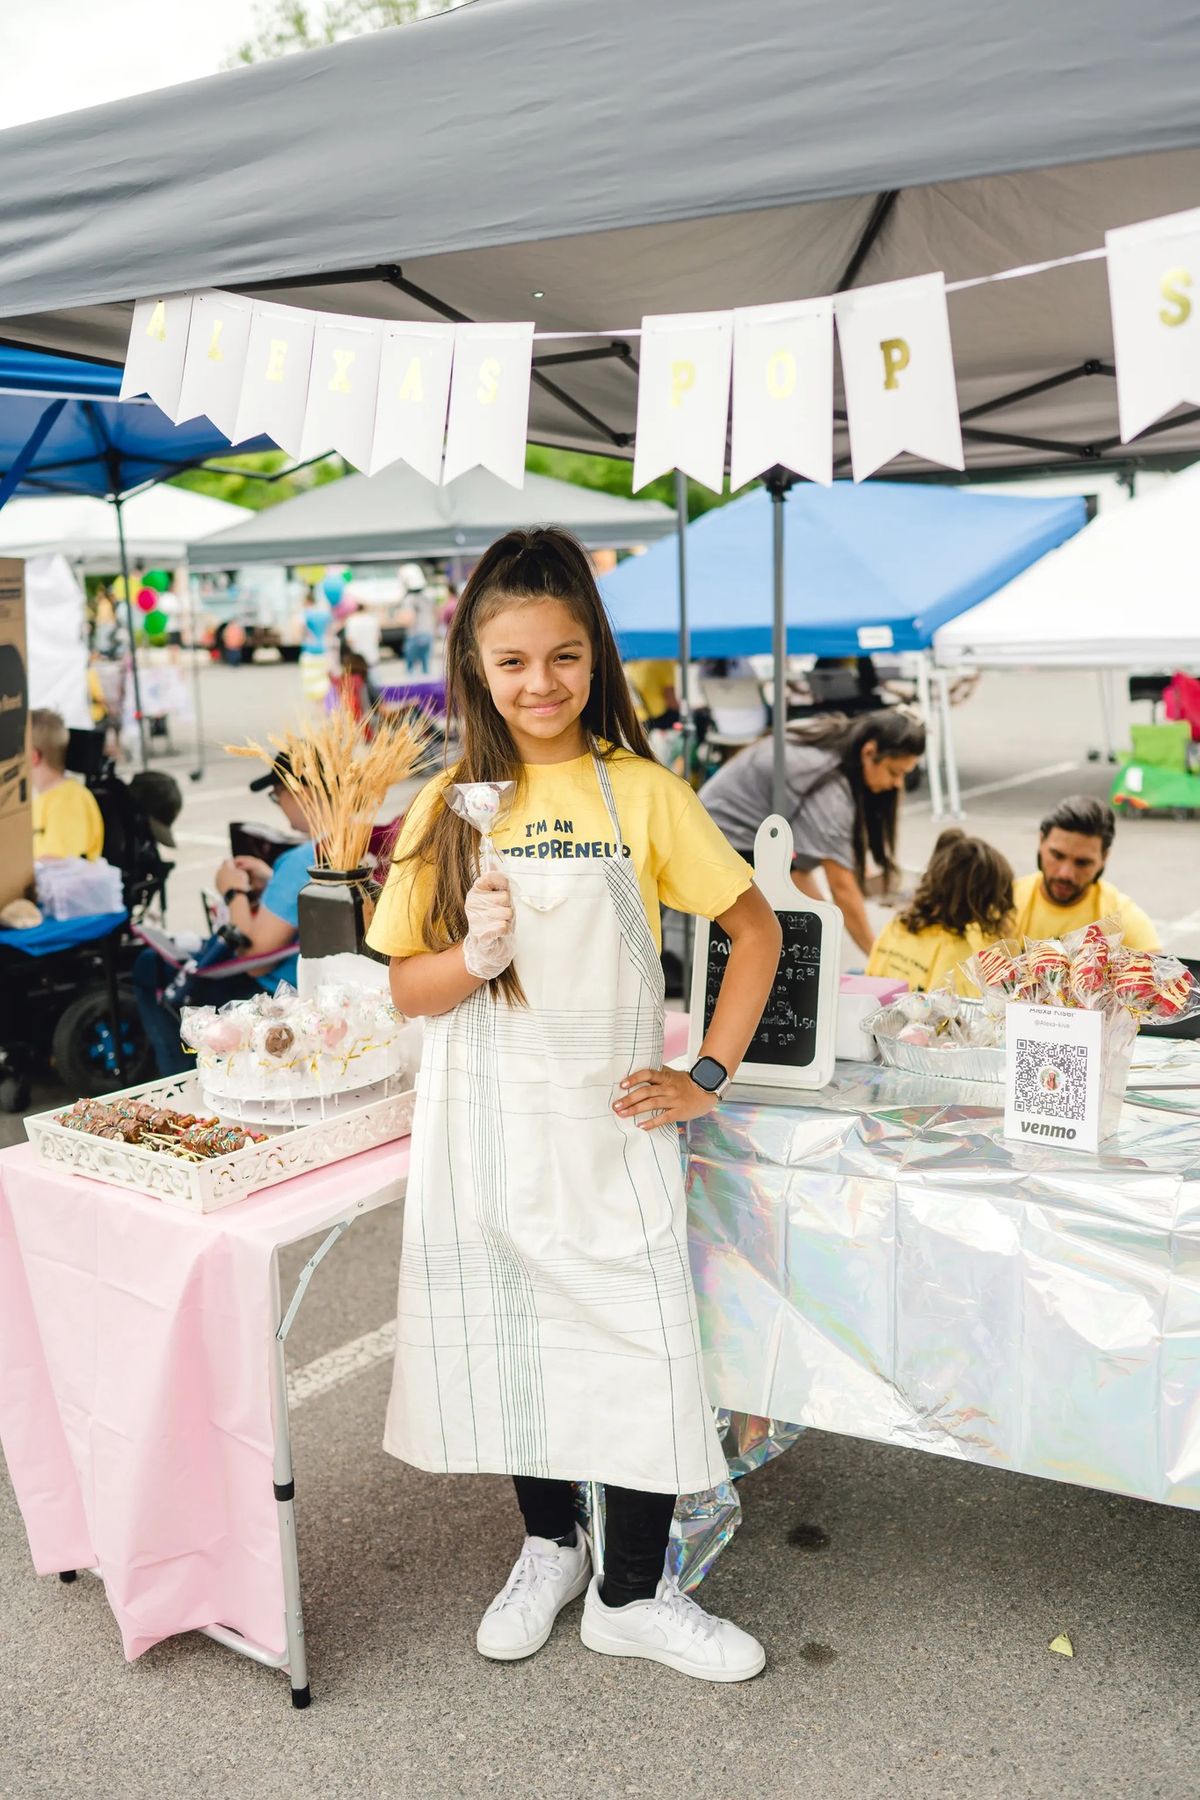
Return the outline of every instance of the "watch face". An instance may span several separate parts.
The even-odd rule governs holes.
[[[716,1092],[727,1078],[727,1072],[716,1059],[706,1056],[700,1058],[690,1071],[692,1079],[706,1091]]]

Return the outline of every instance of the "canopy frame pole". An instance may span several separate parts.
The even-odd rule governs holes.
[[[1116,762],[1116,751],[1112,719],[1111,699],[1107,669],[1101,668],[1096,671],[1102,735],[1102,760],[1110,765]]]
[[[189,773],[191,781],[196,782],[202,780],[206,772],[201,695],[200,663],[197,659],[196,628],[196,610],[189,568],[185,561],[178,569],[176,579],[182,582],[187,624],[188,652],[191,657],[193,701],[195,720],[195,737],[196,765]]]
[[[772,502],[773,548],[773,625],[772,630],[773,676],[772,735],[773,745],[772,776],[772,810],[787,818],[786,743],[787,704],[786,685],[787,657],[787,633],[785,595],[785,561],[784,506],[788,492],[797,479],[790,470],[777,465],[764,473],[763,480]]]
[[[65,398],[59,398],[50,403],[40,417],[32,433],[0,481],[0,508],[2,508],[18,487],[41,446],[61,414],[66,403]]]
[[[936,819],[945,818],[945,800],[942,776],[942,737],[933,702],[930,655],[926,650],[917,654],[916,670],[919,706],[926,733],[926,765],[929,784],[932,816]]]
[[[117,490],[113,495],[117,527],[119,550],[124,592],[124,605],[129,643],[129,653],[142,769],[149,768],[149,757],[135,642],[135,622],[132,603],[131,586],[120,494]]]
[[[943,758],[945,768],[948,806],[951,817],[959,821],[963,816],[959,770],[952,722],[949,672],[935,665],[934,674],[938,692],[939,712]]]

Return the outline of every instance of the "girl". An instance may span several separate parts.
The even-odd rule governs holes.
[[[900,790],[925,748],[925,730],[919,720],[900,708],[885,708],[851,721],[838,714],[788,726],[786,755],[787,813],[792,826],[795,851],[793,880],[805,894],[821,897],[812,875],[819,866],[824,871],[832,899],[841,910],[849,934],[862,952],[869,953],[874,943],[863,896],[868,851],[889,886],[894,876],[894,852]],[[734,757],[701,789],[703,804],[734,845],[744,850],[752,846],[759,823],[772,811],[773,743],[768,735]]]
[[[509,1578],[483,1618],[476,1641],[482,1655],[509,1661],[539,1650],[562,1607],[586,1590],[582,1642],[605,1654],[649,1658],[704,1680],[743,1680],[763,1668],[762,1646],[733,1624],[707,1615],[663,1576],[676,1494],[707,1488],[726,1474],[703,1381],[676,1124],[710,1112],[750,1041],[773,981],[781,939],[775,916],[691,791],[650,757],[585,551],[558,529],[509,532],[482,557],[456,608],[446,652],[447,701],[462,741],[457,767],[428,785],[410,809],[368,942],[391,958],[391,991],[398,1010],[427,1018],[405,1217],[395,1371],[384,1442],[388,1451],[427,1471],[512,1473],[527,1535]],[[698,1061],[689,1073],[664,1068],[659,902],[717,919],[731,938],[730,968]],[[455,783],[516,783],[510,816],[493,833],[504,869],[478,873],[480,836],[450,805]],[[572,1481],[606,1485],[606,1549],[603,1588],[591,1577],[590,1546],[575,1524]]]
[[[1014,876],[1008,861],[991,846],[954,828],[942,832],[910,905],[884,928],[872,950],[866,974],[906,980],[911,989],[927,990],[950,983],[962,995],[975,996],[976,986],[959,968],[964,961],[985,944],[1008,935],[1013,928]]]

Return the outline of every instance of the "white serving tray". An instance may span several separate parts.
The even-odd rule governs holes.
[[[190,1163],[167,1154],[74,1131],[57,1123],[56,1115],[70,1108],[62,1107],[25,1119],[27,1137],[43,1161],[86,1177],[137,1191],[193,1212],[208,1213],[287,1180],[405,1136],[411,1131],[416,1093],[410,1088],[332,1117],[275,1133],[263,1143],[199,1163]],[[206,1105],[194,1072],[105,1095],[108,1100],[136,1099],[202,1116],[212,1116],[215,1109]]]

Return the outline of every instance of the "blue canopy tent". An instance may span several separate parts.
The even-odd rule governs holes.
[[[776,692],[782,691],[780,664],[784,654],[847,656],[877,650],[928,652],[935,630],[995,592],[1087,523],[1086,502],[1081,498],[1045,500],[977,494],[953,487],[892,482],[836,482],[830,488],[804,483],[792,487],[786,507],[764,487],[702,516],[687,528],[687,631],[692,655],[703,658],[776,652]],[[677,547],[666,540],[638,557],[629,558],[599,583],[624,657],[676,656],[680,647]],[[923,655],[918,666],[925,717],[937,721],[950,775],[952,810],[958,807],[944,686],[940,708],[932,706],[930,659]],[[940,809],[940,770],[931,754],[930,771],[935,807]]]
[[[54,494],[87,495],[113,501],[120,546],[142,764],[148,761],[139,687],[121,505],[123,495],[231,450],[227,439],[202,417],[175,426],[152,402],[118,402],[121,368],[0,343],[0,508],[15,494],[27,496]],[[262,438],[237,448],[255,450],[275,448]]]

